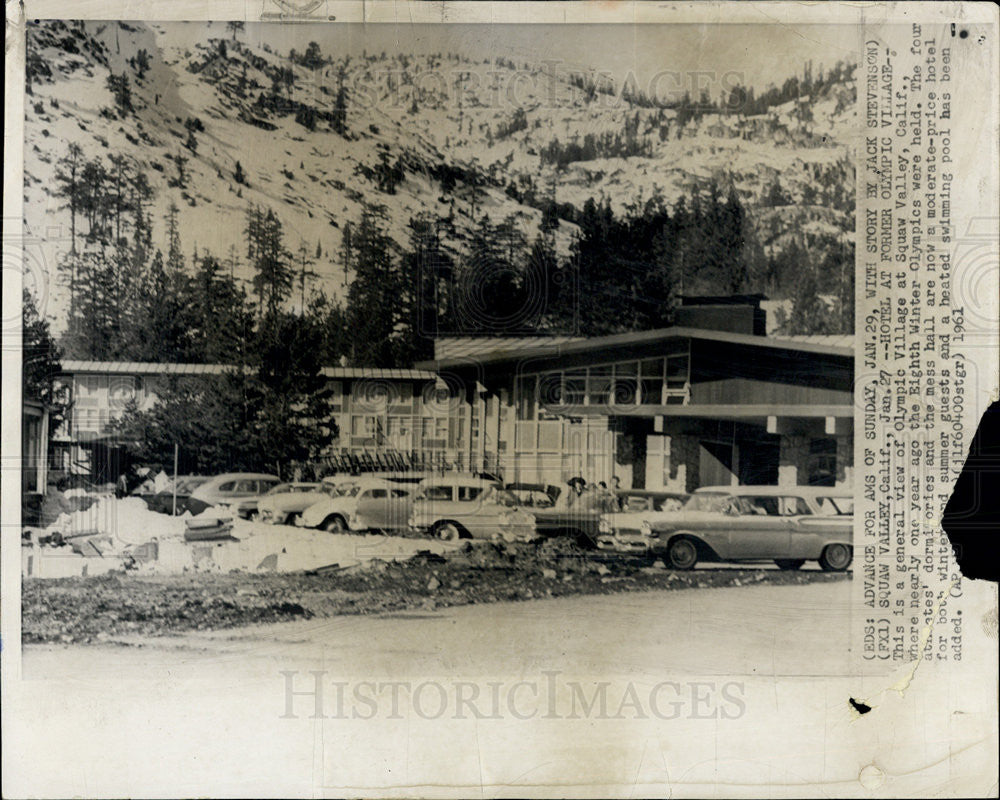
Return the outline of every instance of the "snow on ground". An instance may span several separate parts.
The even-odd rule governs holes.
[[[389,560],[406,559],[422,549],[441,554],[457,546],[435,540],[382,535],[331,534],[323,531],[235,519],[224,511],[212,507],[193,518],[189,513],[176,517],[150,511],[142,499],[103,496],[86,509],[61,514],[43,533],[60,533],[71,545],[56,547],[34,545],[23,554],[38,560],[23,560],[25,574],[38,577],[59,577],[100,574],[133,563],[141,574],[173,574],[188,571],[299,571],[334,565],[344,568],[376,559]],[[233,525],[230,537],[214,541],[186,541],[184,535],[190,519],[216,519]],[[90,540],[100,554],[85,545]]]
[[[376,559],[403,560],[421,550],[442,553],[455,549],[457,545],[433,540],[383,535],[332,534],[323,531],[237,520],[233,529],[234,539],[215,542],[185,542],[177,540],[160,542],[158,559],[141,564],[140,573],[171,574],[188,570],[227,572],[231,570],[266,572],[292,572],[336,565],[343,569]]]
[[[256,203],[277,211],[292,251],[303,241],[311,254],[319,244],[323,254],[314,268],[322,276],[314,286],[337,298],[348,286],[339,256],[344,226],[358,220],[366,203],[384,206],[390,237],[405,247],[410,218],[422,213],[451,218],[456,230],[444,244],[461,250],[472,226],[472,193],[462,174],[448,190],[428,172],[434,165],[477,171],[487,179],[476,200],[476,217],[487,211],[495,223],[513,214],[530,242],[541,220],[541,212],[510,197],[504,188],[530,179],[537,199],[546,197],[555,183],[557,201],[581,207],[588,198],[608,197],[616,212],[660,192],[668,204],[709,180],[732,181],[752,207],[775,176],[796,205],[819,174],[854,185],[849,148],[854,110],[851,81],[810,102],[814,121],[803,124],[793,117],[794,101],[759,117],[707,115],[678,129],[673,110],[640,108],[603,94],[591,102],[563,76],[545,77],[538,66],[524,65],[533,79],[518,81],[517,103],[506,96],[515,66],[473,62],[458,56],[425,56],[337,59],[327,70],[333,75],[343,65],[348,96],[348,138],[333,133],[324,121],[312,132],[295,121],[294,114],[273,114],[256,105],[257,97],[272,86],[269,71],[292,62],[258,42],[231,41],[222,25],[166,24],[121,26],[88,22],[80,32],[47,22],[30,29],[39,56],[52,67],[53,81],[36,80],[27,103],[25,125],[25,227],[42,273],[34,280],[49,283],[48,315],[59,328],[67,291],[51,282],[52,266],[68,248],[69,213],[64,199],[52,197],[56,166],[71,141],[80,144],[87,158],[118,153],[128,156],[147,174],[158,194],[151,206],[155,241],[163,241],[164,215],[170,201],[178,204],[183,246],[226,259],[233,244],[239,259],[247,204]],[[651,142],[652,156],[572,162],[563,171],[541,163],[541,150],[556,138],[564,145],[590,134],[621,134],[627,120],[639,119],[639,136]],[[854,219],[831,208],[807,212],[793,207],[759,210],[783,217],[774,236],[815,219],[809,231],[848,235]],[[323,111],[332,110],[336,84],[295,64],[295,87],[286,95]],[[377,166],[379,148],[407,162],[406,177],[391,194],[357,171]],[[131,74],[134,112],[119,120],[106,80],[109,70]],[[140,48],[151,52],[151,67],[141,81],[126,63]],[[187,157],[187,189],[170,186],[178,153]],[[184,147],[189,116],[202,121],[194,154]],[[565,255],[576,229],[564,220],[557,231],[557,249]],[[502,136],[518,106],[524,109],[527,128]],[[79,53],[68,52],[63,43],[68,32],[81,44]],[[247,185],[238,185],[233,177],[237,159],[247,176]],[[475,75],[460,89],[452,85],[459,74]],[[250,116],[275,127],[269,131],[246,121]],[[236,265],[236,276],[249,279],[247,265]],[[220,40],[227,41],[227,58],[217,57]],[[83,45],[99,41],[97,55]]]

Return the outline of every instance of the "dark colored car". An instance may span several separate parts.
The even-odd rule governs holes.
[[[188,505],[192,492],[200,485],[209,479],[205,476],[178,476],[177,481],[176,506],[176,514],[180,515],[189,510]],[[143,497],[151,511],[170,515],[174,509],[174,494],[172,486],[162,491]]]

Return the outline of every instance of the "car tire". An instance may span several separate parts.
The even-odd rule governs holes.
[[[457,523],[450,521],[442,521],[434,525],[433,532],[435,537],[444,541],[456,541],[464,536],[461,528]]]
[[[804,559],[775,559],[775,564],[782,570],[788,570],[792,571],[800,569],[804,563]]]
[[[339,515],[334,515],[323,521],[322,529],[327,532],[332,533],[341,534],[349,532],[349,528],[344,518]]]
[[[853,547],[840,543],[835,543],[826,546],[821,555],[819,561],[821,568],[825,571],[845,571],[851,564],[853,560]]]
[[[286,525],[293,526],[296,524],[296,520],[299,515],[298,513],[291,513],[287,514],[283,522]]]
[[[670,565],[673,569],[682,570],[690,570],[696,565],[699,555],[697,544],[692,540],[684,537],[672,540],[668,546],[667,553],[667,557]]]
[[[595,549],[596,545],[593,539],[586,533],[578,529],[572,529],[567,532],[569,537],[580,549],[587,550]]]

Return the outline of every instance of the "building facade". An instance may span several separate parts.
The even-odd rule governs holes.
[[[566,338],[548,343],[531,340],[456,340],[440,343],[434,360],[420,365],[466,388],[468,397],[498,407],[487,419],[487,430],[495,434],[498,468],[508,480],[561,482],[578,475],[590,481],[618,479],[623,487],[690,491],[700,486],[721,484],[816,485],[851,487],[853,468],[853,345],[851,336],[772,337],[764,335],[764,321],[759,309],[760,295],[735,298],[712,298],[682,310],[686,326],[586,339]]]
[[[690,491],[699,486],[721,484],[825,485],[849,488],[853,470],[853,345],[851,337],[767,337],[760,295],[732,298],[701,298],[680,308],[678,318],[686,324],[664,329],[602,337],[456,338],[438,340],[434,359],[411,369],[325,368],[334,399],[333,416],[340,432],[338,441],[317,459],[327,468],[339,471],[425,470],[493,473],[509,481],[557,483],[578,475],[590,481],[620,481],[622,487]],[[152,364],[66,361],[63,379],[71,390],[71,409],[55,440],[62,453],[59,468],[107,480],[121,465],[109,448],[116,446],[110,424],[129,404],[150,408],[162,381],[172,376],[218,375],[231,368],[222,365]]]
[[[332,397],[333,419],[339,430],[339,438],[330,449],[316,458],[325,468],[338,471],[411,469],[467,471],[484,468],[484,461],[471,462],[471,453],[482,451],[480,418],[432,372],[408,369],[377,369],[332,367],[324,369]],[[132,403],[142,411],[153,407],[163,382],[173,377],[216,377],[233,368],[222,365],[78,361],[66,360],[59,380],[69,388],[70,408],[64,423],[55,434],[56,469],[69,473],[83,474],[98,482],[113,480],[125,467],[126,444],[115,434],[113,424]]]

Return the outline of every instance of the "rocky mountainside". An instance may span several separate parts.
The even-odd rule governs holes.
[[[608,198],[616,213],[660,195],[668,205],[713,182],[735,186],[764,248],[779,249],[793,236],[808,245],[851,241],[854,227],[854,171],[851,141],[855,115],[853,71],[811,93],[753,115],[659,107],[642,96],[575,74],[551,74],[544,65],[507,62],[476,63],[461,55],[366,54],[362,57],[306,50],[289,53],[250,43],[224,23],[145,24],[43,21],[28,25],[24,187],[26,235],[37,242],[40,263],[53,264],[69,246],[70,215],[67,201],[57,193],[56,171],[71,142],[79,145],[85,157],[125,155],[155,190],[149,208],[156,246],[163,247],[168,204],[177,203],[183,248],[235,256],[234,271],[246,278],[243,232],[250,203],[276,211],[291,249],[306,247],[317,255],[315,287],[341,297],[349,280],[340,258],[344,226],[357,221],[366,205],[382,205],[390,236],[402,246],[408,239],[408,220],[422,213],[450,220],[445,246],[460,254],[474,222],[486,214],[496,222],[511,217],[530,238],[539,230],[545,206],[554,200],[560,220],[554,235],[558,252],[566,254],[577,230],[572,217],[588,198]],[[65,291],[52,285],[45,310],[57,320]]]

